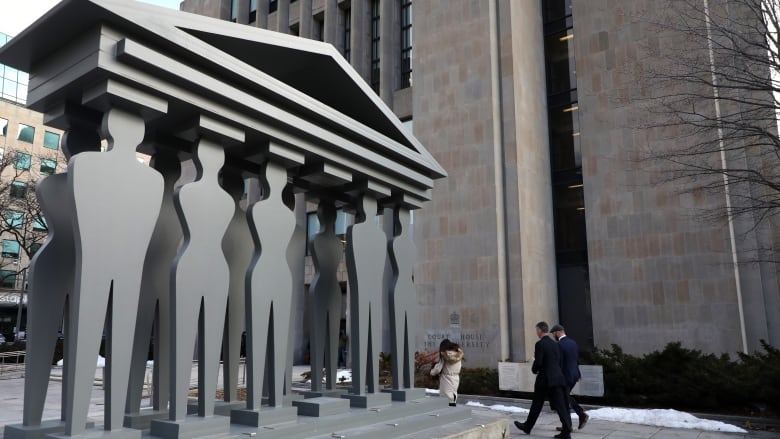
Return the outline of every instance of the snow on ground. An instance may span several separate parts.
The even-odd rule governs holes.
[[[96,363],[96,367],[99,368],[105,367],[106,363],[106,359],[102,356],[98,355]],[[57,366],[62,367],[63,365],[63,360],[61,359],[57,362]]]
[[[352,376],[351,369],[338,369],[337,372],[336,379],[337,383],[344,383],[351,382]],[[323,373],[322,384],[326,383],[326,377]],[[305,381],[305,383],[311,383],[311,379]]]
[[[647,425],[661,427],[740,433],[746,433],[746,430],[733,425],[717,421],[707,420],[698,418],[688,413],[670,409],[635,409],[613,408],[601,408],[587,411],[591,420],[602,420],[606,421]],[[465,405],[476,407],[487,408],[491,410],[513,413],[521,413],[526,414],[530,411],[524,408],[502,405],[495,405],[487,406],[481,403],[470,401]],[[571,417],[577,417],[573,413]]]

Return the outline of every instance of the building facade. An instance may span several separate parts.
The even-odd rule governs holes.
[[[528,361],[532,356],[536,321],[561,322],[583,346],[607,347],[616,343],[630,353],[644,353],[681,340],[685,346],[719,354],[756,350],[760,339],[780,344],[780,318],[777,267],[774,263],[734,264],[734,257],[751,243],[731,238],[726,224],[699,222],[690,213],[701,206],[718,207],[723,198],[690,194],[674,186],[656,184],[635,157],[651,143],[650,135],[630,123],[645,117],[641,100],[652,92],[637,86],[636,66],[648,60],[637,55],[640,47],[656,44],[658,36],[647,22],[660,15],[660,7],[652,1],[558,0],[184,0],[181,10],[332,43],[450,174],[448,179],[435,185],[432,205],[414,218],[418,260],[415,276],[421,310],[418,349],[434,350],[445,336],[461,342],[470,366],[491,366],[501,360]]]
[[[0,334],[10,341],[17,330],[24,328],[26,313],[24,308],[27,273],[31,258],[44,242],[47,228],[36,201],[34,192],[35,182],[64,168],[65,162],[60,146],[62,131],[45,126],[41,114],[25,108],[28,79],[27,73],[0,64],[2,76],[2,96],[0,102],[0,213],[0,240],[2,247],[0,258]],[[0,33],[0,47],[11,38]]]

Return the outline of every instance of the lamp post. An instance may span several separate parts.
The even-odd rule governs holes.
[[[19,296],[17,316],[15,329],[15,333],[16,341],[18,341],[19,336],[21,328],[22,312],[24,297],[27,288],[26,277],[28,267],[24,267],[19,273],[22,274],[22,286],[19,290]],[[18,264],[17,260],[14,264]]]

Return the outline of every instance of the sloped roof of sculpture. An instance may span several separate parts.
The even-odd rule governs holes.
[[[0,61],[34,74],[36,64],[58,50],[65,42],[75,39],[87,29],[107,23],[116,28],[153,40],[156,45],[184,60],[194,69],[229,78],[233,85],[237,84],[250,94],[258,93],[282,107],[293,108],[325,126],[361,126],[360,131],[381,140],[383,147],[376,151],[380,155],[398,156],[431,179],[446,177],[446,172],[414,137],[332,45],[198,15],[163,8],[128,0],[64,0],[0,49]],[[45,111],[46,104],[33,101],[28,105],[39,111]]]

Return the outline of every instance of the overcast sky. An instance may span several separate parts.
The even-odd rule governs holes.
[[[0,32],[13,36],[16,35],[59,2],[59,0],[0,0]],[[174,9],[178,9],[181,0],[138,0],[146,3],[153,4]]]

